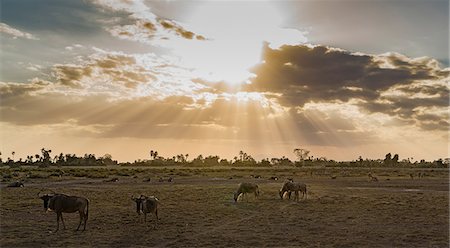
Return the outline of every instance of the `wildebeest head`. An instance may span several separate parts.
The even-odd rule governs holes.
[[[51,194],[48,194],[40,195],[40,193],[38,193],[39,198],[43,200],[44,205],[44,209],[46,209],[46,211],[49,207],[49,203],[50,199],[55,195]]]
[[[145,199],[145,196],[141,195],[140,197],[134,197],[132,196],[131,200],[135,201],[136,205],[136,211],[139,215],[142,211],[143,206],[142,205]]]
[[[279,195],[282,200],[283,198],[284,192],[281,188],[279,191]]]
[[[239,195],[238,193],[234,193],[234,201],[237,202]]]

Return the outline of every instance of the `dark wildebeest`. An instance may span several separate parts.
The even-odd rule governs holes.
[[[144,223],[146,223],[146,219],[147,213],[152,213],[154,214],[156,218],[156,222],[154,226],[155,229],[158,223],[158,204],[159,200],[158,198],[154,196],[150,196],[148,197],[144,195],[139,196],[141,197],[131,197],[132,200],[135,201],[136,205],[136,212],[140,215],[142,212],[144,215]]]
[[[238,189],[234,194],[234,200],[236,203],[238,199],[241,194],[244,196],[248,193],[254,193],[256,199],[258,197],[260,192],[259,191],[258,185],[257,185],[253,183],[245,182],[240,184]]]
[[[59,230],[59,218],[62,221],[64,229],[66,229],[62,214],[63,213],[73,213],[78,211],[80,216],[79,224],[76,230],[78,231],[80,227],[83,220],[84,220],[83,232],[86,228],[86,224],[88,217],[89,204],[89,200],[83,197],[70,196],[63,194],[46,194],[41,196],[38,192],[39,199],[40,197],[44,202],[44,207],[47,211],[52,210],[57,214],[57,228],[55,232]]]
[[[18,181],[14,182],[13,182],[7,185],[7,187],[24,187],[24,184],[22,182]]]
[[[306,184],[296,182],[288,181],[284,183],[282,187],[279,191],[280,198],[283,199],[284,194],[287,192],[290,200],[291,192],[295,192],[295,196],[294,200],[296,199],[298,202],[299,198],[299,191],[301,191],[303,195],[302,194],[302,198],[306,196],[305,200],[307,197],[307,191]]]

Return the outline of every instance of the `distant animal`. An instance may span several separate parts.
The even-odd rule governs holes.
[[[332,175],[331,178],[332,179],[336,179],[338,177],[336,175]]]
[[[173,182],[173,178],[171,177],[169,177],[168,182]]]
[[[159,182],[164,182],[164,180],[161,176],[159,179]]]
[[[18,181],[14,182],[13,182],[7,185],[7,187],[24,187],[24,184],[22,182]]]
[[[278,180],[278,177],[274,176],[273,176],[268,179],[272,180]]]
[[[303,192],[302,193],[302,198],[308,199],[307,198],[307,188],[306,184],[297,182],[288,181],[284,183],[282,187],[279,191],[279,195],[282,200],[284,195],[287,191],[288,194],[289,200],[292,192],[296,193],[295,194],[295,198],[293,199],[299,201],[299,191]]]
[[[238,188],[236,192],[234,194],[234,200],[236,203],[238,199],[241,194],[242,194],[243,198],[247,193],[254,193],[256,200],[259,195],[260,194],[258,185],[254,184],[255,183],[243,182],[245,183],[240,183]]]
[[[144,182],[150,182],[151,180],[151,178],[147,178],[142,181]]]
[[[141,194],[141,196],[139,197],[131,197],[132,200],[135,201],[136,205],[136,212],[140,215],[142,212],[144,215],[144,223],[146,222],[147,214],[150,213],[154,214],[156,218],[156,223],[154,226],[155,229],[158,223],[158,204],[159,200],[156,196],[151,196],[147,197],[147,196]]]
[[[370,173],[368,175],[370,181],[373,181],[378,182],[378,178],[374,176]]]
[[[76,230],[78,231],[80,227],[83,220],[84,220],[83,232],[86,228],[86,223],[88,219],[89,204],[89,200],[87,198],[75,196],[70,196],[63,194],[48,194],[40,195],[40,191],[37,196],[44,201],[44,208],[48,211],[53,210],[57,215],[57,227],[55,232],[59,231],[59,220],[61,219],[64,229],[66,229],[62,214],[63,213],[73,213],[78,211],[80,216],[79,224]]]
[[[411,179],[414,179],[414,175],[415,174],[411,173],[409,174]]]
[[[115,177],[114,178],[108,179],[103,182],[118,182],[119,180],[119,178]]]

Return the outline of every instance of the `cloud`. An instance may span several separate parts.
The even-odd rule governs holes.
[[[37,37],[31,34],[14,28],[4,23],[0,23],[0,33],[4,33],[9,35],[13,37],[13,39],[22,38],[33,40],[39,40]]]
[[[448,110],[449,88],[447,83],[449,79],[449,69],[441,69],[437,61],[427,58],[409,58],[403,55],[395,53],[390,53],[379,55],[372,55],[357,53],[353,53],[330,47],[305,45],[289,46],[285,45],[276,50],[265,45],[261,63],[255,66],[252,71],[255,75],[247,90],[265,92],[268,97],[277,98],[282,105],[289,107],[302,107],[309,103],[347,103],[357,106],[367,114],[381,113],[396,118],[404,119],[404,123],[412,123],[429,131],[433,127],[444,124],[444,128],[448,128],[447,116],[440,114],[440,120],[426,120],[417,117],[424,113],[442,112],[442,110]]]
[[[174,65],[170,58],[161,57],[152,53],[142,54],[127,54],[120,52],[110,52],[95,48],[94,53],[88,56],[79,56],[74,63],[58,64],[52,65],[50,77],[54,83],[50,90],[57,92],[71,92],[85,95],[101,93],[108,94],[117,98],[129,98],[141,96],[154,96],[159,98],[163,98],[174,95],[192,95],[194,91],[198,91],[208,86],[193,82],[190,78],[190,70]]]
[[[261,113],[276,113],[272,103],[262,106],[256,95],[217,95],[211,98],[175,95],[160,99],[152,96],[146,96],[130,98],[114,98],[107,94],[101,93],[81,94],[81,89],[76,88],[77,92],[51,90],[53,83],[36,81],[32,83],[0,83],[0,89],[2,122],[22,126],[56,125],[61,126],[75,127],[80,130],[91,130],[84,135],[104,138],[121,137],[148,138],[175,138],[200,139],[208,137],[212,139],[256,139],[261,133],[256,132],[255,128],[261,125]]]
[[[104,9],[115,11],[124,12],[128,14],[132,24],[125,24],[115,25],[111,27],[107,27],[106,30],[114,36],[123,39],[131,40],[149,44],[157,41],[160,45],[164,43],[164,40],[173,39],[179,37],[190,40],[192,39],[201,40],[207,39],[203,36],[186,29],[182,23],[156,16],[146,4],[142,1],[111,1],[95,0],[94,3]]]

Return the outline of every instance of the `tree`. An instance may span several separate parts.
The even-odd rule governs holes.
[[[399,159],[399,155],[397,154],[396,153],[392,159],[392,162],[395,164],[397,164]]]
[[[294,149],[294,153],[297,157],[299,161],[300,162],[301,162],[304,167],[304,161],[308,156],[310,152],[311,151],[309,151],[305,149],[298,148]]]
[[[391,153],[389,153],[385,155],[384,164],[386,165],[390,165],[392,161],[391,155],[392,157]]]

